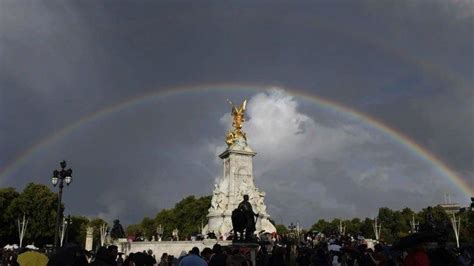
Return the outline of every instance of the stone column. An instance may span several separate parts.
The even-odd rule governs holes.
[[[94,231],[92,227],[88,227],[87,229],[86,238],[85,246],[85,250],[89,251],[93,250],[93,231]]]

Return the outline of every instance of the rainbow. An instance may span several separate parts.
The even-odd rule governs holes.
[[[199,91],[200,92],[224,90],[224,89],[257,92],[264,91],[275,86],[235,84],[212,84],[208,85],[176,87],[145,94],[109,106],[83,117],[63,128],[54,134],[36,143],[26,150],[0,170],[0,180],[12,176],[15,171],[34,155],[51,144],[67,136],[74,131],[94,121],[98,121],[123,110],[133,108],[157,99],[173,95],[188,93]],[[388,136],[397,143],[404,147],[417,156],[417,157],[433,166],[441,175],[446,177],[468,197],[474,196],[474,188],[470,187],[468,183],[446,164],[426,149],[402,133],[377,120],[374,118],[333,101],[292,88],[286,91],[291,95],[298,96],[315,103],[323,107],[365,123]]]

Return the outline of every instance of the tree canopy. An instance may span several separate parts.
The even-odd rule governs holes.
[[[40,184],[29,183],[21,193],[10,202],[3,215],[3,219],[7,222],[7,227],[11,232],[2,232],[8,235],[12,233],[15,234],[17,233],[16,223],[17,219],[25,214],[28,220],[28,225],[24,239],[27,242],[31,243],[33,242],[38,245],[42,245],[48,243],[52,243],[55,228],[58,199],[57,195],[50,190],[47,186]],[[11,235],[6,237],[11,240]]]
[[[18,236],[17,219],[22,217],[24,213],[29,220],[23,243],[33,243],[38,246],[53,242],[58,199],[57,194],[53,192],[46,185],[29,183],[22,192],[18,192],[13,188],[0,188],[0,245],[18,243]],[[189,196],[178,202],[172,209],[163,209],[153,217],[144,217],[139,223],[129,225],[126,229],[127,236],[136,237],[143,237],[148,240],[157,235],[157,228],[160,224],[164,228],[163,239],[168,239],[175,228],[179,230],[180,240],[201,232],[201,226],[207,224],[207,215],[211,200],[211,196],[198,197]],[[419,229],[424,230],[430,227],[435,227],[438,231],[442,231],[448,240],[454,241],[454,234],[450,222],[450,217],[441,206],[423,208],[419,213],[405,207],[401,210],[394,210],[384,207],[380,208],[377,216],[378,222],[381,226],[381,239],[389,243],[393,243],[410,233],[411,229],[410,222],[413,217],[419,224]],[[330,234],[337,231],[340,223],[345,227],[345,232],[354,235],[362,235],[367,238],[374,238],[373,218],[355,218],[346,220],[334,219],[330,221],[319,219],[311,226],[310,230]],[[83,216],[72,216],[68,231],[68,242],[74,242],[84,247],[87,227],[91,226],[94,230],[94,243],[97,247],[100,242],[100,226],[108,223],[101,218],[90,218]],[[461,221],[460,242],[474,243],[474,211],[468,208],[457,214]],[[289,231],[285,225],[276,225],[278,232],[283,234]]]
[[[390,243],[394,243],[411,232],[411,228],[410,221],[414,218],[419,225],[418,230],[426,230],[433,224],[434,228],[445,236],[447,241],[454,241],[454,234],[450,222],[450,217],[440,205],[433,207],[428,207],[423,209],[417,213],[407,207],[401,210],[394,210],[384,207],[379,209],[377,217],[379,226],[381,224],[381,232],[380,236],[381,240]],[[341,221],[346,230],[346,233],[353,235],[361,235],[367,238],[375,238],[373,226],[374,219],[368,218],[363,219],[355,218],[350,220],[346,220],[334,219],[330,221],[320,219],[311,226],[311,230],[321,232],[325,234],[329,234],[337,232],[339,223]],[[474,243],[474,211],[470,210],[465,210],[455,215],[461,219],[461,226],[460,241],[467,243]],[[427,220],[429,212],[432,218],[431,222]]]
[[[23,243],[28,244],[34,243],[35,245],[40,247],[46,244],[52,244],[54,241],[54,232],[56,224],[56,216],[57,212],[58,196],[47,186],[40,184],[28,183],[21,193],[17,192],[14,188],[0,188],[0,247],[9,244],[19,244],[17,222],[18,218],[22,218],[24,213],[28,220],[28,224],[24,238]],[[71,216],[71,221],[67,230],[67,242],[72,242],[82,246],[85,244],[86,232],[88,226],[92,226],[95,231],[94,235],[95,243],[99,243],[99,230],[100,224],[107,223],[101,219],[92,219],[82,216]],[[64,203],[62,207],[64,210]]]
[[[157,235],[157,228],[160,224],[164,229],[163,234],[164,239],[171,237],[173,229],[178,229],[180,239],[201,233],[201,225],[207,224],[207,218],[206,216],[211,203],[211,196],[206,196],[198,198],[194,196],[188,196],[179,202],[171,209],[163,209],[153,218],[145,217],[140,223],[129,225],[126,230],[126,232],[129,236],[142,237],[148,240]]]

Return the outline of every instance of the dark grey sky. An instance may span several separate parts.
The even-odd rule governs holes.
[[[229,108],[224,99],[251,99],[247,129],[252,146],[259,153],[255,160],[256,181],[266,193],[269,211],[277,221],[288,222],[294,216],[307,225],[320,218],[374,215],[377,208],[382,206],[418,208],[441,201],[445,192],[452,193],[457,201],[466,202],[466,197],[433,167],[369,125],[330,111],[299,96],[292,96],[293,88],[337,102],[371,116],[408,136],[442,160],[472,186],[474,182],[474,97],[472,87],[474,76],[474,9],[472,1],[353,1],[286,2],[248,1],[230,3],[183,1],[4,1],[0,2],[0,152],[0,185],[21,188],[29,181],[48,183],[50,174],[60,160],[67,159],[75,171],[74,184],[65,191],[66,206],[70,212],[134,222],[146,215],[151,216],[189,194],[207,195],[211,192],[213,180],[221,173],[220,165],[215,156],[223,145],[222,139],[228,126],[224,121]],[[17,160],[35,145],[85,116],[131,98],[183,86],[200,86],[219,83],[256,84],[252,90],[229,89],[187,92],[156,98],[90,122],[37,149],[22,161]],[[258,91],[267,86],[279,87],[285,90]]]

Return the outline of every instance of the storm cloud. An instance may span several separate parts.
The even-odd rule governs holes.
[[[282,1],[271,3],[258,2],[220,3],[101,1],[88,2],[7,0],[0,3],[0,171],[7,169],[25,153],[30,155],[7,174],[0,175],[0,185],[21,188],[28,182],[48,183],[50,174],[60,160],[67,159],[75,171],[75,181],[65,192],[65,202],[69,212],[111,218],[120,217],[127,222],[133,222],[146,215],[151,216],[189,194],[208,195],[221,172],[218,154],[224,146],[223,137],[229,125],[227,98],[238,101],[249,97],[248,121],[245,125],[250,144],[259,153],[255,158],[255,180],[266,193],[269,210],[276,220],[288,222],[287,217],[301,217],[299,221],[309,224],[319,217],[371,216],[381,206],[420,208],[441,202],[444,193],[452,193],[457,201],[466,203],[467,198],[431,165],[415,156],[372,126],[329,111],[306,99],[292,94],[293,90],[326,98],[371,116],[408,136],[439,158],[460,175],[470,186],[474,186],[474,94],[472,89],[474,65],[473,8],[471,1],[397,1],[392,3],[373,1],[305,2],[297,3]],[[259,88],[280,87],[266,92],[222,86],[222,90],[192,90],[159,97],[88,122],[76,128],[70,133],[28,153],[32,147],[77,121],[110,106],[138,96],[161,92],[184,86],[210,87],[220,83],[249,84]],[[307,211],[294,207],[297,201],[311,210]]]

